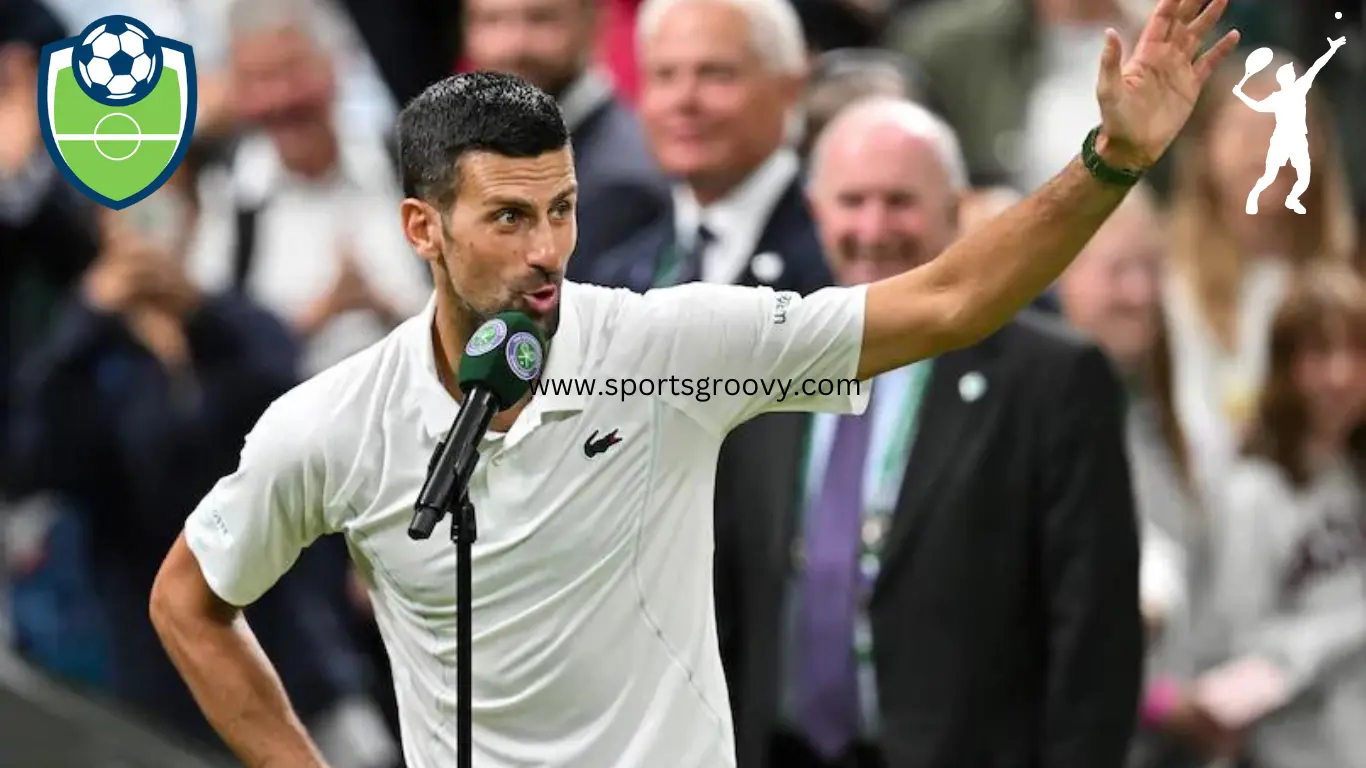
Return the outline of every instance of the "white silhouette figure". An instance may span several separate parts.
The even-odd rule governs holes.
[[[1251,191],[1246,204],[1246,213],[1257,214],[1260,194],[1273,183],[1281,167],[1290,162],[1297,174],[1296,182],[1285,202],[1286,207],[1300,214],[1307,213],[1298,199],[1310,184],[1311,166],[1307,136],[1306,99],[1315,77],[1337,50],[1345,44],[1345,36],[1335,40],[1329,39],[1330,49],[1311,66],[1304,76],[1296,78],[1293,62],[1288,63],[1277,69],[1276,78],[1282,89],[1259,101],[1253,100],[1242,91],[1242,86],[1259,68],[1249,60],[1249,70],[1243,79],[1233,89],[1233,93],[1251,108],[1259,112],[1275,113],[1276,126],[1270,141],[1264,174]]]

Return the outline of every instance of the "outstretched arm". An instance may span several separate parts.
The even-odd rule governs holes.
[[[927,357],[970,345],[996,330],[1048,287],[1065,269],[1124,198],[1128,187],[1098,181],[1079,160],[1075,160],[1039,191],[957,243],[928,265],[868,286],[858,377],[865,379]],[[1161,0],[1143,31],[1133,56],[1125,63],[1118,34],[1109,29],[1097,90],[1103,122],[1095,150],[1112,167],[1143,171],[1159,159],[1187,121],[1204,82],[1221,59],[1237,44],[1238,32],[1227,33],[1212,49],[1197,57],[1201,40],[1220,18],[1229,0],[1214,0],[1201,11],[1202,0]]]
[[[1307,91],[1311,87],[1316,76],[1331,58],[1338,48],[1340,48],[1345,42],[1345,38],[1340,38],[1336,40],[1329,39],[1330,46],[1329,50],[1318,59],[1301,78],[1296,81],[1296,85],[1303,91]]]

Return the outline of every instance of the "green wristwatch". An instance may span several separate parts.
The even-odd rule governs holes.
[[[1143,177],[1143,172],[1139,172],[1117,169],[1107,164],[1095,150],[1095,142],[1101,127],[1097,126],[1088,133],[1083,144],[1082,153],[1082,159],[1086,168],[1094,177],[1102,182],[1113,185],[1130,187],[1138,183]]]

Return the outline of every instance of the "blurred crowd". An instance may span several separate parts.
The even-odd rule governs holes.
[[[158,566],[192,507],[235,464],[245,435],[268,404],[295,384],[375,342],[428,302],[433,282],[399,230],[394,115],[427,85],[455,71],[492,68],[520,75],[557,97],[572,135],[579,182],[579,241],[567,278],[640,290],[699,279],[809,293],[832,284],[860,284],[918,267],[1043,185],[1075,156],[1098,119],[1094,83],[1107,26],[1132,40],[1154,3],[1146,0],[146,0],[0,1],[0,447],[0,535],[8,644],[35,666],[72,685],[123,703],[169,731],[219,749],[147,620],[147,597]],[[920,412],[914,448],[879,448],[880,421],[850,450],[843,425],[813,428],[839,448],[810,466],[797,453],[807,424],[757,420],[722,457],[717,487],[718,623],[743,766],[1200,766],[1226,759],[1264,768],[1366,768],[1366,296],[1366,141],[1366,29],[1361,2],[1233,0],[1224,23],[1242,29],[1244,42],[1208,85],[1184,134],[1049,293],[1017,321],[977,347],[903,372],[930,407],[873,393],[878,415]],[[178,171],[160,191],[118,213],[87,201],[57,173],[39,132],[37,51],[114,11],[193,45],[200,83],[195,137]],[[401,766],[393,679],[344,541],[324,538],[246,615],[333,768]],[[823,534],[788,520],[852,497],[876,589],[846,617],[866,641],[786,653],[803,595],[819,593]],[[1314,76],[1305,125],[1313,172],[1301,187],[1291,164],[1263,183],[1275,118],[1240,101],[1270,96],[1286,61],[1302,76],[1346,36]],[[835,456],[883,454],[895,476],[832,492]],[[857,657],[859,686],[803,687],[808,672]],[[1276,63],[1244,79],[1246,53],[1270,45]],[[819,718],[789,689],[827,691]]]

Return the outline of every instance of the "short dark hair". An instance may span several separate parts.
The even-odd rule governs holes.
[[[459,182],[458,162],[467,151],[486,151],[507,157],[532,158],[566,147],[570,137],[558,104],[550,95],[514,75],[490,72],[473,72],[448,77],[428,87],[402,110],[396,123],[403,193],[444,207],[454,198]]]

